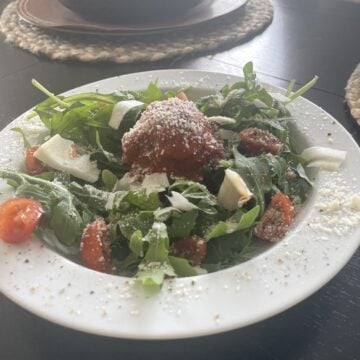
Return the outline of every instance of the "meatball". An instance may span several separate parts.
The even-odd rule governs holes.
[[[133,128],[123,136],[122,142],[123,154],[123,162],[134,167],[141,168],[150,173],[159,172],[165,172],[169,175],[183,177],[193,180],[201,180],[202,169],[205,165],[214,166],[218,160],[224,157],[224,150],[223,143],[215,135],[215,128],[191,101],[184,101],[177,98],[170,99],[151,103],[143,113]]]

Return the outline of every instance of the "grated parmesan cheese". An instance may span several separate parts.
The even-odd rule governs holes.
[[[357,229],[360,227],[360,193],[354,193],[354,191],[339,174],[338,176],[327,182],[319,192],[319,202],[315,206],[319,213],[309,221],[308,225],[313,230],[341,236]]]

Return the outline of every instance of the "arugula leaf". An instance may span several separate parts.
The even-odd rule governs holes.
[[[153,262],[147,263],[142,263],[138,265],[138,271],[136,277],[143,285],[147,287],[151,287],[155,286],[157,287],[161,286],[164,280],[165,276],[175,277],[176,275],[173,268],[170,263],[164,262],[165,263]]]
[[[130,91],[129,93],[137,100],[141,101],[146,104],[149,104],[155,101],[159,101],[174,97],[180,92],[178,91],[171,90],[165,91],[161,90],[158,85],[158,81],[157,80],[154,82],[150,82],[146,90],[144,91]],[[184,92],[187,89],[183,89]]]
[[[22,198],[30,198],[34,199],[38,201],[42,204],[44,215],[50,218],[51,216],[52,208],[56,206],[56,205],[59,200],[58,196],[52,192],[44,192],[43,187],[34,184],[26,183],[19,184],[15,181],[14,186],[16,189],[14,196]]]
[[[163,100],[167,97],[166,96],[161,89],[157,86],[157,82],[150,82],[148,86],[146,91],[138,92],[132,92],[132,93],[136,99],[143,102],[147,104],[150,104],[151,102]]]
[[[154,211],[154,216],[155,220],[160,222],[164,222],[169,219],[172,215],[181,213],[181,210],[171,206],[168,207],[160,208]]]
[[[69,191],[78,199],[88,207],[88,209],[95,213],[97,215],[105,214],[107,210],[107,204],[109,200],[110,196],[114,196],[114,194],[106,191],[103,191],[89,184],[81,185],[76,182],[71,182],[69,185]]]
[[[159,194],[157,193],[151,192],[153,193],[147,193],[145,189],[140,190],[130,191],[129,190],[127,197],[126,196],[126,201],[140,209],[145,210],[153,211],[161,207],[161,203],[159,198]]]
[[[138,266],[140,262],[140,258],[132,252],[131,252],[123,259],[116,257],[114,257],[113,261],[116,266],[117,269],[119,274],[123,276],[134,277],[138,271]]]
[[[97,129],[95,132],[95,140],[98,150],[91,154],[91,160],[95,160],[99,169],[103,170],[102,175],[104,181],[104,175],[106,178],[106,180],[110,180],[110,174],[113,173],[113,177],[120,177],[124,175],[128,171],[127,167],[122,165],[120,155],[118,149],[117,149],[116,154],[108,151],[102,145],[100,137],[101,137],[100,133]],[[117,141],[117,148],[119,147]],[[108,189],[112,191],[112,188]],[[109,129],[104,129],[107,131]],[[106,175],[103,173],[106,172]]]
[[[160,201],[158,193],[148,193],[144,190],[126,191],[120,191],[112,192],[101,190],[89,184],[81,185],[73,181],[69,186],[69,191],[84,203],[86,203],[89,208],[97,213],[105,213],[109,210],[113,210],[114,212],[126,210],[130,207],[130,205],[142,210],[149,211],[153,211],[161,207],[162,205]]]
[[[203,97],[196,102],[198,109],[208,117],[222,115],[222,106],[224,102],[224,98],[221,92]]]
[[[242,215],[238,225],[237,224],[236,230],[245,230],[250,228],[254,223],[258,217],[260,213],[260,208],[259,206],[255,206],[250,210],[246,212],[246,213]]]
[[[218,213],[216,207],[217,203],[216,197],[212,194],[209,191],[205,186],[199,183],[192,181],[184,179],[176,179],[174,183],[169,186],[169,191],[173,191],[178,192],[183,196],[189,201],[195,205],[202,211],[210,215]]]
[[[120,218],[118,221],[118,225],[121,232],[123,236],[129,240],[135,231],[139,230],[143,234],[147,234],[152,227],[154,223],[154,217],[153,212],[149,211],[134,212],[130,211],[130,212],[124,214],[120,214]]]
[[[121,164],[120,157],[118,158],[118,162],[112,161],[107,158],[102,151],[94,151],[90,156],[90,160],[92,161],[96,161],[97,163],[97,167],[101,170],[107,170],[112,172],[117,178],[121,178],[125,173],[129,171],[129,167]]]
[[[110,170],[106,169],[104,169],[101,173],[101,179],[105,187],[108,191],[110,191],[115,188],[114,187],[118,179]]]
[[[291,116],[285,105],[293,101],[299,96],[303,94],[311,88],[316,82],[318,78],[317,76],[296,92],[292,94],[293,82],[289,84],[288,98],[284,101],[280,101],[274,98],[260,83],[257,79],[252,62],[248,62],[243,68],[244,80],[236,83],[231,86],[226,85],[217,93],[202,98],[197,101],[198,109],[208,116],[215,116],[219,115],[233,118],[237,121],[233,128],[243,127],[243,121],[246,120],[250,121],[272,119],[276,121],[281,118],[285,118]],[[223,128],[232,128],[228,125]]]
[[[170,238],[177,238],[184,237],[190,235],[196,223],[198,215],[198,211],[194,210],[181,213],[175,213],[173,214],[171,223],[168,227],[168,233]]]
[[[142,241],[148,242],[149,246],[144,258],[144,261],[148,262],[164,262],[168,261],[169,245],[169,240],[165,224],[159,222],[155,222],[152,227]]]
[[[296,166],[296,170],[299,177],[304,180],[308,183],[308,185],[312,186],[313,184],[313,182],[311,181],[306,173],[304,168],[302,164],[300,163],[299,162]]]
[[[93,103],[86,105],[79,103],[74,103],[71,107],[53,116],[51,120],[51,135],[59,134],[64,138],[72,140],[78,144],[95,147],[97,146],[96,139],[96,132],[105,132],[108,128],[107,124],[110,118],[113,107],[113,104],[106,104],[104,107],[97,103]],[[102,136],[102,141],[106,136]],[[108,138],[105,145],[109,142]]]
[[[271,176],[270,165],[265,156],[253,157],[246,157],[238,152],[238,151],[235,147],[233,150],[235,161],[235,171],[237,171],[246,183],[249,188],[254,195],[256,202],[260,207],[260,213],[262,214],[265,209],[265,195],[273,189],[273,184]]]
[[[88,93],[82,93],[69,96],[57,96],[48,91],[44,86],[33,80],[34,85],[49,97],[49,98],[36,106],[34,111],[40,118],[46,127],[51,130],[51,135],[59,134],[63,137],[74,141],[79,144],[87,146],[97,147],[96,132],[98,131],[101,144],[105,150],[110,151],[115,154],[119,154],[121,150],[120,146],[122,135],[134,124],[142,109],[141,108],[130,111],[125,115],[122,128],[115,131],[107,126],[114,106],[118,101],[135,99],[131,92],[117,92],[110,94]]]
[[[100,103],[110,104],[114,104],[119,101],[124,100],[129,100],[134,98],[129,92],[116,92],[109,94],[102,94],[95,92],[81,93],[68,96],[55,95],[33,78],[32,84],[39,90],[45,94],[49,98],[37,105],[37,109],[57,110],[57,111],[69,108],[72,104],[77,102],[81,102],[85,104],[96,101]]]
[[[51,101],[60,106],[66,108],[71,106],[63,101],[62,100],[60,96],[56,96],[56,95],[52,93],[41,84],[37,81],[34,79],[32,79],[32,84],[46,95],[48,96]]]
[[[143,240],[148,243],[148,248],[143,260],[139,266],[139,270],[136,276],[145,286],[153,286],[155,285],[160,286],[163,282],[165,276],[176,276],[175,272],[170,263],[168,258],[169,250],[169,240],[165,224],[156,221]]]
[[[130,238],[129,247],[132,252],[139,257],[143,257],[144,255],[143,244],[143,238],[142,234],[140,230],[136,230],[131,236]]]
[[[196,276],[198,274],[196,270],[193,266],[190,265],[189,261],[183,258],[173,256],[169,256],[169,261],[175,272],[177,276],[184,277]]]
[[[57,172],[55,171],[45,171],[37,175],[35,175],[35,177],[40,178],[44,180],[50,181],[54,181],[57,174]]]
[[[289,152],[284,152],[279,155],[275,155],[269,154],[263,155],[264,159],[268,162],[273,183],[274,186],[291,198],[300,197],[304,201],[312,185],[312,184],[305,171],[300,161],[299,156],[288,151]]]
[[[205,239],[209,241],[210,240],[218,237],[248,229],[253,226],[254,223],[258,217],[260,212],[260,206],[257,205],[250,210],[246,212],[240,209],[232,216],[225,221],[220,221],[209,229],[205,235]]]
[[[243,70],[244,78],[247,89],[252,89],[256,87],[256,74],[254,71],[252,62],[249,62],[244,65]]]
[[[34,114],[39,116],[40,119],[45,126],[50,130],[51,130],[51,123],[53,119],[57,117],[61,118],[62,115],[60,111],[52,108],[53,107],[47,108],[45,103],[49,101],[48,100],[40,104],[35,107]]]
[[[228,229],[228,224],[224,221],[219,221],[218,223],[212,226],[212,228],[210,228],[205,236],[206,241],[207,240],[211,240],[213,238],[214,238],[227,234],[229,230]]]
[[[235,264],[239,263],[241,260],[241,254],[244,252],[251,242],[251,231],[241,232],[236,232],[226,235],[215,238],[208,242],[207,253],[206,258],[201,266],[209,271],[216,271]]]
[[[56,206],[52,208],[52,215],[50,221],[50,226],[53,230],[60,242],[66,245],[71,246],[76,243],[80,243],[80,241],[85,224],[83,222],[81,216],[68,197],[68,198],[61,200]]]
[[[263,157],[268,163],[271,176],[273,183],[279,186],[280,185],[285,184],[287,181],[286,175],[288,168],[288,164],[286,160],[282,156],[269,154],[264,154]]]
[[[117,158],[114,154],[109,152],[105,150],[101,143],[100,138],[99,131],[96,131],[95,133],[96,135],[96,139],[95,139],[97,147],[98,147],[101,152],[106,158],[110,163],[120,163],[119,158]]]
[[[315,77],[299,89],[294,93],[292,91],[295,81],[291,81],[289,85],[288,91],[289,101],[286,103],[289,103],[293,101],[306,92],[315,85],[319,78],[318,76],[313,76]]]

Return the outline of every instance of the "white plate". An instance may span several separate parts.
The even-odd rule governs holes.
[[[116,337],[146,339],[184,338],[221,332],[245,326],[270,317],[294,305],[312,294],[327,282],[342,268],[359,246],[360,232],[360,213],[359,204],[353,203],[354,209],[350,209],[349,203],[330,213],[319,212],[319,204],[330,203],[335,199],[347,201],[356,193],[359,197],[360,161],[360,151],[353,139],[338,122],[317,106],[302,98],[289,108],[298,121],[298,126],[310,145],[326,146],[347,151],[347,158],[338,173],[319,172],[311,198],[298,216],[294,225],[286,238],[262,254],[245,263],[217,273],[190,278],[167,280],[159,293],[149,296],[135,286],[126,278],[98,273],[73,263],[44,247],[37,240],[29,241],[19,246],[10,246],[0,241],[0,289],[7,297],[35,314],[61,325],[91,333]],[[93,91],[109,92],[118,89],[144,89],[150,80],[158,79],[160,87],[177,88],[191,84],[200,93],[206,93],[239,80],[239,78],[222,74],[187,70],[166,70],[141,73],[112,78],[78,88],[70,92]],[[17,135],[8,130],[24,122],[24,118],[20,117],[0,133],[1,153],[0,167],[19,166],[22,156],[22,146]],[[0,192],[8,189],[3,184]]]

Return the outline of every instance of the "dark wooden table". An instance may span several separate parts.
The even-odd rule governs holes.
[[[191,68],[241,74],[241,66],[249,60],[253,60],[257,71],[264,81],[285,87],[288,80],[295,78],[301,85],[317,74],[321,77],[316,87],[305,96],[331,113],[352,133],[356,140],[360,141],[360,132],[344,102],[344,89],[348,78],[360,59],[360,4],[351,1],[331,0],[273,0],[275,11],[273,23],[261,34],[249,41],[234,47],[221,49],[217,52],[155,63],[120,65],[109,63],[88,64],[77,62],[57,62],[22,51],[0,40],[0,120],[1,128],[42,99],[42,95],[33,89],[30,81],[34,77],[57,93],[90,82],[109,77],[133,72],[165,68]],[[194,339],[174,341],[131,341],[99,337],[78,332],[55,325],[32,315],[0,295],[0,359],[4,360],[125,359],[131,360],[136,359],[221,359],[307,359],[311,360],[324,359],[360,359],[360,251],[358,251],[341,272],[324,287],[305,301],[277,316],[252,326],[223,334]],[[8,1],[0,1],[0,11]]]

